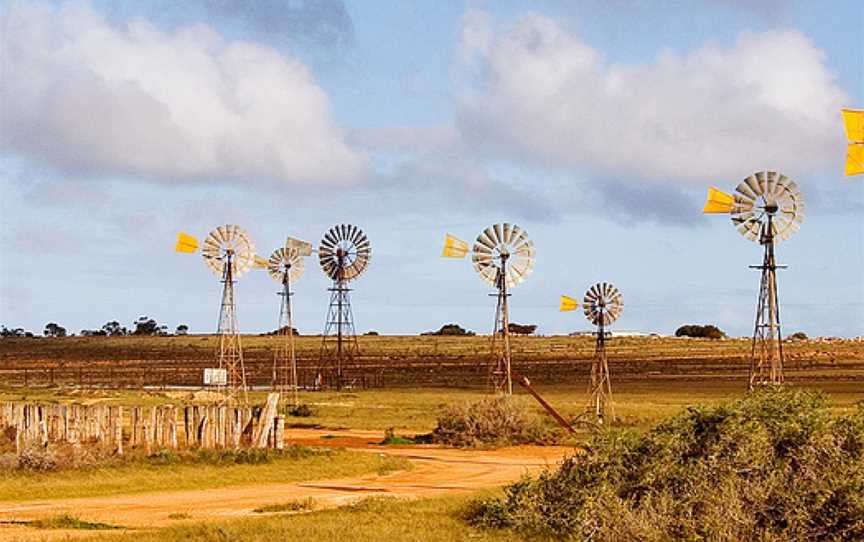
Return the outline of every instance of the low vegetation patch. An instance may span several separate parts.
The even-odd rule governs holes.
[[[61,515],[33,520],[19,521],[8,521],[0,522],[6,524],[23,525],[39,529],[56,529],[79,530],[109,530],[120,529],[121,527],[105,523],[84,521],[74,516],[65,514]]]
[[[468,520],[475,526],[506,528],[530,535],[581,540],[704,540],[726,541],[749,540],[864,540],[864,404],[848,415],[832,416],[825,397],[817,392],[769,387],[732,402],[710,407],[696,405],[673,417],[641,436],[631,431],[608,431],[598,434],[587,444],[585,453],[565,460],[559,469],[509,486],[502,497],[476,501],[467,511]]]
[[[311,498],[304,499],[298,499],[292,500],[282,503],[267,505],[257,508],[252,511],[255,513],[269,513],[292,512],[309,511],[315,509],[315,501]]]
[[[434,442],[456,447],[491,447],[533,443],[538,444],[551,444],[557,442],[562,436],[559,431],[534,413],[525,402],[523,398],[511,396],[500,396],[447,406],[438,418],[437,425],[431,435]]]
[[[291,405],[286,408],[287,414],[294,417],[309,417],[317,415],[312,407],[304,403],[296,405]]]
[[[414,435],[415,436],[396,435],[395,428],[391,427],[385,430],[385,434],[384,439],[379,444],[383,446],[413,445],[418,444],[430,444],[434,441],[431,433]]]
[[[402,457],[386,455],[382,454],[380,457],[381,463],[377,470],[377,474],[384,475],[399,471],[412,470],[415,466],[407,459]]]
[[[24,451],[19,455],[10,450],[0,454],[0,476],[4,471],[37,472],[56,472],[70,470],[81,470],[140,465],[152,466],[189,464],[208,465],[248,465],[266,464],[285,459],[299,459],[330,454],[330,450],[313,448],[297,445],[287,446],[284,450],[264,449],[233,449],[219,450],[199,449],[181,450],[159,449],[148,455],[141,449],[128,449],[124,455],[118,455],[109,449],[94,445],[75,446],[65,443],[52,443],[46,446],[35,446]]]

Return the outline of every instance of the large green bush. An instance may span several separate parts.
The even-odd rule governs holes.
[[[641,436],[629,431],[607,431],[596,435],[583,453],[565,460],[559,469],[532,479],[527,478],[507,488],[505,496],[474,503],[467,515],[477,525],[512,528],[527,534],[579,540],[712,540],[717,541],[864,540],[864,404],[848,416],[832,416],[823,395],[810,391],[768,388],[718,407],[693,406]]]

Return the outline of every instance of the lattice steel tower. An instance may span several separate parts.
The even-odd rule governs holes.
[[[222,389],[226,402],[231,403],[237,400],[238,395],[242,394],[243,404],[248,403],[248,398],[242,349],[242,345],[237,323],[234,290],[234,279],[232,269],[233,253],[229,250],[227,255],[222,278],[223,288],[218,329],[219,345],[216,358],[218,368],[226,370],[227,381],[226,386]]]
[[[289,238],[286,246],[275,250],[267,262],[267,270],[270,277],[275,281],[281,284],[282,288],[278,294],[280,298],[280,307],[278,325],[278,335],[280,340],[274,353],[273,374],[273,384],[284,398],[290,391],[292,404],[299,405],[298,391],[299,387],[294,335],[294,324],[291,298],[293,294],[290,286],[299,279],[304,270],[304,263],[303,256],[311,254],[311,245]]]
[[[333,281],[328,291],[331,292],[322,342],[319,371],[320,385],[333,385],[340,390],[345,384],[345,368],[351,364],[359,349],[351,307],[349,282],[364,272],[368,265],[371,255],[371,244],[363,232],[355,226],[345,224],[332,227],[324,236],[318,250],[322,271]]]

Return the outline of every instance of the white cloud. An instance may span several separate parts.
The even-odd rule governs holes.
[[[327,97],[304,64],[273,49],[250,43],[228,41],[203,24],[165,33],[140,18],[121,28],[111,26],[89,7],[67,3],[58,8],[14,2],[1,13],[4,31],[0,43],[1,80],[0,91],[0,146],[41,162],[48,162],[67,170],[138,175],[155,179],[260,178],[292,183],[343,182],[359,179],[366,167],[366,157],[349,147],[332,120]]]
[[[824,63],[824,53],[796,31],[773,31],[743,34],[728,50],[709,44],[683,55],[663,51],[651,65],[609,64],[601,54],[549,18],[529,14],[509,28],[482,27],[492,22],[476,13],[466,16],[459,58],[472,60],[464,67],[471,81],[460,102],[458,125],[463,137],[496,156],[514,160],[528,160],[550,166],[618,175],[702,183],[718,179],[735,179],[768,166],[795,176],[841,160],[843,143],[837,112],[847,99]]]

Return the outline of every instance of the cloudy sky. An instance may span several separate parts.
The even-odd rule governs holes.
[[[707,186],[729,190],[756,170],[775,169],[797,180],[807,198],[808,213],[801,231],[776,249],[787,269],[778,273],[784,332],[851,336],[864,334],[864,179],[842,177],[845,146],[839,109],[864,106],[864,5],[859,1],[703,0],[343,2],[339,0],[11,1],[0,6],[0,324],[38,331],[52,320],[75,332],[116,319],[128,325],[141,314],[203,333],[216,330],[220,285],[198,256],[172,252],[178,230],[202,237],[218,224],[235,223],[247,228],[264,256],[290,235],[316,242],[331,224],[359,224],[373,241],[369,271],[354,284],[353,303],[358,332],[416,333],[453,321],[484,333],[491,329],[495,302],[468,262],[438,257],[445,232],[471,241],[486,225],[509,220],[525,228],[536,243],[537,263],[532,277],[512,291],[512,321],[538,324],[543,334],[589,328],[579,313],[557,313],[558,294],[580,296],[590,284],[604,279],[620,287],[626,306],[618,328],[669,333],[683,323],[715,323],[735,336],[751,333],[758,281],[759,246],[739,236],[726,217],[700,214]],[[277,286],[263,272],[250,272],[237,283],[239,321],[245,333],[274,329],[278,314]],[[302,333],[320,333],[327,308],[327,281],[313,260],[296,286],[296,321]]]

